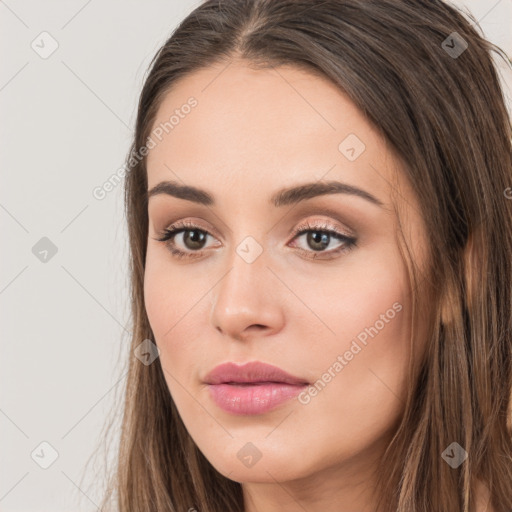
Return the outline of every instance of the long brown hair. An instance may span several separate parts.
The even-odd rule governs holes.
[[[382,461],[378,491],[380,511],[389,512],[467,512],[472,511],[476,479],[487,486],[496,512],[512,511],[512,426],[510,420],[512,381],[512,179],[511,123],[493,53],[511,62],[502,49],[486,40],[475,28],[476,20],[439,0],[325,0],[206,0],[182,21],[152,60],[140,97],[134,137],[127,160],[125,196],[130,248],[132,333],[118,457],[103,507],[114,504],[120,512],[159,511],[240,512],[245,510],[241,484],[224,477],[207,461],[189,436],[170,395],[159,359],[146,367],[132,353],[144,339],[155,340],[144,307],[143,286],[148,228],[146,159],[139,150],[146,145],[161,101],[177,80],[211,64],[228,65],[236,57],[256,69],[289,64],[331,79],[378,129],[404,163],[403,170],[416,195],[430,244],[428,279],[436,293],[432,308],[414,308],[414,322],[421,314],[431,319],[426,351],[411,386],[404,413]],[[451,468],[441,455],[455,441],[470,455],[458,468]],[[419,282],[413,261],[410,282]],[[413,304],[417,302],[418,289],[413,287]]]

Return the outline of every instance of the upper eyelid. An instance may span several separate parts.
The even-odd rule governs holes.
[[[167,232],[169,230],[175,230],[180,232],[187,229],[195,229],[203,231],[212,236],[219,238],[220,236],[217,231],[217,230],[204,227],[197,221],[190,221],[186,220],[184,221],[177,221],[173,223],[169,226],[164,228],[163,232]]]
[[[336,227],[335,223],[331,221],[306,219],[297,223],[291,228],[290,233],[292,232],[303,231],[309,229],[344,231],[343,228]],[[199,223],[195,221],[176,221],[165,227],[162,231],[187,229],[187,228],[200,230],[208,233],[209,234],[215,234],[217,230],[204,227]],[[351,236],[348,233],[347,236]],[[346,231],[351,231],[347,229]]]

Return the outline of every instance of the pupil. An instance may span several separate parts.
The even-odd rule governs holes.
[[[308,240],[307,240],[310,245],[312,249],[319,250],[324,250],[328,246],[330,238],[330,234],[326,233],[318,232],[309,232],[308,235]],[[320,244],[320,247],[316,246],[316,244]]]
[[[184,241],[188,248],[193,249],[199,249],[203,246],[205,238],[205,233],[201,232],[198,230],[191,230],[185,232]],[[190,246],[188,242],[191,242]]]

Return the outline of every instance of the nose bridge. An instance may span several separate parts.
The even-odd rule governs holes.
[[[275,329],[280,320],[281,312],[277,302],[275,277],[267,267],[270,262],[268,249],[264,248],[263,243],[250,236],[245,236],[239,244],[234,246],[226,262],[227,271],[213,291],[213,299],[211,315],[215,327],[238,338],[247,327],[255,324]]]
[[[268,261],[266,251],[261,243],[251,236],[246,236],[239,244],[234,246],[227,259],[226,264],[229,270],[219,284],[217,296],[217,306],[222,301],[226,306],[233,307],[233,303],[239,303],[241,307],[246,308],[251,307],[259,301],[259,294],[266,289],[265,283],[267,283],[270,272],[267,267]]]

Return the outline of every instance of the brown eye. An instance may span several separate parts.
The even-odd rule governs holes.
[[[211,234],[190,222],[180,222],[167,228],[157,240],[166,243],[172,255],[178,258],[195,258],[200,257],[209,236],[213,238]]]
[[[208,235],[203,231],[196,229],[192,230],[182,230],[183,236],[183,244],[189,249],[193,251],[201,250],[205,244],[206,238]],[[179,231],[175,235],[179,234]]]
[[[309,258],[313,259],[318,258],[329,259],[337,256],[338,254],[347,252],[356,246],[357,239],[355,237],[346,235],[338,231],[338,229],[326,223],[318,225],[307,223],[298,227],[295,232],[294,240],[299,239],[306,235],[305,242],[306,247],[300,247],[300,245],[295,245],[299,251]],[[338,245],[329,250],[325,250],[332,244],[333,241],[337,241]]]
[[[319,231],[311,231],[307,233],[307,237],[306,239],[308,244],[313,250],[318,251],[324,251],[328,247],[331,237],[330,233]]]

